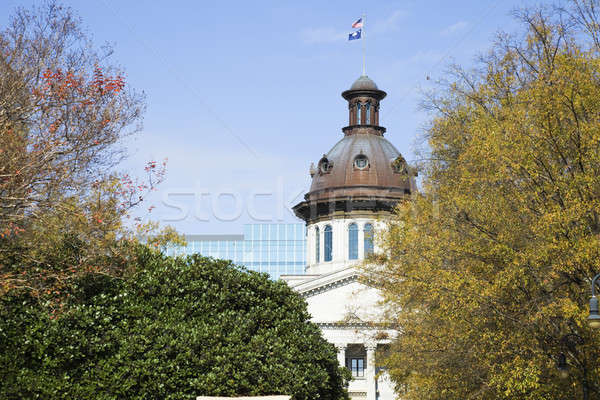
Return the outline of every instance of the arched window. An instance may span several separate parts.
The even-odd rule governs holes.
[[[373,245],[373,229],[372,224],[368,223],[364,225],[364,253],[366,258],[368,255],[373,253],[374,246]]]
[[[362,106],[361,108],[361,103],[356,103],[356,114],[357,118],[356,120],[356,124],[362,124],[361,117],[361,112]]]
[[[348,228],[348,247],[349,251],[348,256],[350,260],[354,260],[358,259],[358,228],[356,223],[351,223]]]
[[[332,228],[330,225],[326,225],[324,229],[324,261],[327,262],[332,260]]]
[[[365,105],[365,122],[366,124],[370,124],[370,116],[371,112],[370,107],[370,102],[367,102]]]
[[[315,230],[315,262],[318,263],[320,262],[320,232],[319,227],[316,227]]]

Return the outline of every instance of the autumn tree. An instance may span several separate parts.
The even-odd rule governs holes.
[[[111,49],[106,46],[96,49],[73,12],[51,0],[31,10],[17,9],[7,28],[0,34],[0,294],[12,288],[27,287],[35,291],[56,289],[78,273],[92,270],[106,272],[119,267],[103,265],[101,258],[120,249],[115,239],[126,236],[122,221],[130,209],[140,203],[144,194],[163,178],[164,165],[151,161],[146,167],[148,180],[138,181],[127,175],[117,173],[115,168],[125,155],[120,143],[124,137],[139,131],[144,107],[144,95],[128,86],[123,72],[110,63]]]
[[[574,0],[565,8],[549,7],[515,12],[524,32],[499,35],[491,50],[480,59],[479,67],[471,72],[455,67],[451,76],[425,102],[433,117],[424,134],[428,144],[421,161],[422,189],[411,202],[401,205],[382,238],[385,251],[378,266],[365,271],[369,279],[379,283],[391,314],[387,317],[400,325],[400,333],[386,362],[392,379],[406,391],[402,399],[590,399],[600,397],[600,338],[586,323],[590,278],[600,271],[600,23],[598,0]],[[569,376],[561,379],[556,365],[562,359],[568,364]]]

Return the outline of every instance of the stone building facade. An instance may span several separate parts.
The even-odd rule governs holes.
[[[294,207],[295,214],[306,222],[306,274],[280,276],[306,299],[313,321],[321,327],[325,338],[337,347],[339,363],[348,367],[354,376],[349,388],[351,398],[357,400],[391,400],[396,397],[385,371],[379,370],[376,359],[377,350],[384,350],[396,331],[385,327],[378,303],[381,298],[377,290],[360,282],[357,266],[364,262],[370,253],[378,251],[376,232],[384,228],[386,219],[398,202],[409,200],[415,185],[405,160],[395,147],[384,138],[385,128],[379,125],[380,102],[386,95],[369,77],[363,75],[342,95],[348,102],[349,124],[342,129],[344,136],[310,168],[312,184],[303,201]]]

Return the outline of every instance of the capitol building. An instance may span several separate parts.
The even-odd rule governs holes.
[[[396,397],[393,386],[384,370],[378,366],[377,355],[383,353],[397,332],[386,325],[382,315],[378,290],[363,283],[359,278],[359,266],[369,261],[369,255],[380,251],[375,238],[398,203],[408,200],[415,189],[415,183],[404,158],[384,136],[386,129],[380,125],[380,102],[387,96],[369,77],[362,75],[341,95],[348,101],[348,125],[342,128],[343,135],[328,152],[316,157],[309,170],[312,180],[311,186],[303,201],[293,207],[293,212],[305,223],[287,224],[246,224],[242,235],[186,235],[188,244],[183,253],[199,253],[205,256],[231,260],[252,270],[269,273],[272,279],[282,279],[306,300],[312,319],[321,329],[325,338],[337,348],[339,363],[351,371],[353,378],[349,385],[349,395],[354,400],[391,400]],[[167,254],[174,254],[182,250],[170,249]]]
[[[305,298],[313,322],[319,325],[325,338],[337,347],[339,363],[351,371],[354,379],[349,384],[349,395],[354,400],[391,400],[395,398],[392,384],[384,371],[378,368],[376,356],[384,351],[396,332],[385,325],[379,304],[380,297],[378,291],[360,281],[357,267],[368,260],[369,254],[378,251],[376,232],[385,227],[385,221],[398,203],[409,199],[415,187],[414,178],[410,173],[405,160],[395,147],[384,137],[386,129],[380,125],[380,102],[387,96],[369,77],[362,75],[342,95],[348,102],[349,117],[348,126],[342,128],[343,137],[310,168],[312,183],[302,202],[294,206],[294,213],[306,223],[306,267],[303,274],[281,275],[282,279]]]

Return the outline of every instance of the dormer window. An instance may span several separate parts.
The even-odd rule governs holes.
[[[329,161],[325,155],[324,155],[322,159],[319,162],[319,173],[321,174],[325,174],[330,172],[333,166],[333,163]]]
[[[364,155],[360,154],[354,158],[354,167],[361,170],[368,168],[369,164],[368,158]]]
[[[394,172],[397,173],[404,174],[408,174],[408,166],[405,159],[400,155],[396,158],[396,159],[392,161],[391,165]]]

